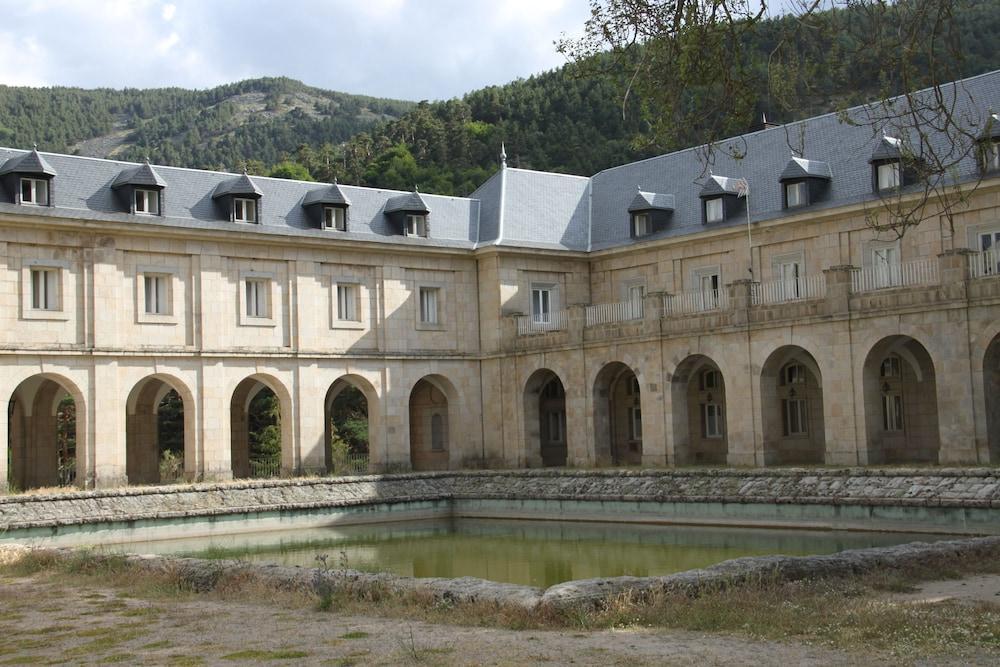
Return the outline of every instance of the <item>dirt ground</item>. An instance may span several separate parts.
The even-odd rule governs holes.
[[[823,665],[896,664],[892,656],[850,653],[800,644],[757,641],[724,635],[651,629],[590,632],[486,629],[440,625],[283,607],[279,605],[237,603],[195,598],[162,600],[135,599],[113,589],[86,584],[69,588],[38,576],[0,579],[0,664],[74,664],[211,665],[262,664],[331,665],[692,665]],[[947,582],[951,593],[1000,591],[1000,577],[991,577],[989,582]],[[939,595],[942,589],[925,586],[926,595]],[[953,664],[978,664],[967,656]],[[987,655],[979,664],[992,664]],[[933,664],[948,663],[935,658]]]

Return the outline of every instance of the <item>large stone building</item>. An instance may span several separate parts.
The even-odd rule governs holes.
[[[266,386],[279,399],[283,474],[308,474],[328,469],[329,409],[339,390],[354,385],[368,402],[372,470],[594,465],[995,463],[1000,461],[1000,260],[991,250],[1000,236],[999,124],[990,123],[990,108],[1000,108],[1000,72],[961,81],[960,104],[980,147],[947,175],[967,196],[950,224],[929,201],[921,224],[899,238],[876,234],[866,220],[886,197],[916,198],[923,190],[908,183],[900,142],[890,122],[882,134],[828,115],[735,138],[743,160],[718,149],[708,170],[703,149],[691,149],[609,169],[588,178],[503,167],[467,199],[0,149],[0,397],[9,407],[0,418],[0,442],[9,443],[0,476],[21,488],[59,483],[58,406],[68,394],[76,405],[75,480],[82,485],[158,482],[156,408],[171,389],[183,399],[184,467],[188,479],[248,476],[247,410],[252,398]],[[741,182],[749,187],[750,237]]]

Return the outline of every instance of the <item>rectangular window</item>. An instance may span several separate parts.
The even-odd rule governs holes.
[[[565,412],[548,412],[547,424],[548,428],[548,440],[551,442],[562,442],[564,439],[564,426]]]
[[[358,311],[358,294],[359,290],[358,285],[352,284],[336,284],[337,296],[337,319],[343,321],[359,321]]]
[[[792,363],[784,367],[782,375],[782,384],[786,385],[799,384],[804,384],[806,381],[806,372],[805,368],[802,364]]]
[[[439,288],[421,287],[419,290],[420,312],[420,322],[424,324],[439,324],[439,319],[438,306]]]
[[[48,181],[43,179],[21,178],[20,183],[21,203],[42,206],[48,205]]]
[[[256,201],[252,199],[240,198],[233,198],[233,217],[234,221],[239,222],[255,223],[257,219],[256,210]]]
[[[993,171],[1000,170],[1000,141],[996,140],[987,141],[982,144],[983,156],[983,165],[984,171]]]
[[[806,399],[798,398],[782,399],[782,407],[784,426],[784,435],[789,436],[806,435],[808,431],[807,408],[807,403]]]
[[[266,279],[247,279],[245,282],[246,316],[253,318],[269,318],[269,303],[268,294],[270,286],[270,281]]]
[[[719,388],[719,373],[715,370],[706,370],[701,373],[700,380],[700,390],[713,390]]]
[[[144,310],[146,314],[165,315],[170,314],[170,305],[168,301],[168,275],[147,274],[143,276],[144,284]]]
[[[719,307],[719,298],[720,276],[715,272],[710,274],[703,274],[699,276],[699,287],[703,310],[711,310]]]
[[[901,376],[900,358],[896,356],[889,356],[882,361],[880,368],[880,376],[884,378],[897,378]]]
[[[885,431],[894,432],[898,432],[903,430],[903,407],[902,396],[898,393],[893,392],[882,395],[883,427]]]
[[[880,191],[890,190],[899,187],[901,183],[900,173],[900,163],[897,161],[877,165],[877,189]]]
[[[794,260],[780,263],[777,267],[779,275],[781,292],[781,297],[787,300],[799,298],[801,296],[800,283],[800,266],[799,262]]]
[[[425,215],[408,214],[406,217],[406,234],[412,236],[427,237],[427,221]]]
[[[724,218],[724,207],[722,197],[717,197],[704,200],[705,214],[705,220],[709,223],[722,221]]]
[[[899,251],[898,247],[892,246],[872,249],[872,259],[873,279],[876,287],[883,288],[898,285],[902,282],[902,274]]]
[[[631,319],[641,319],[643,316],[643,311],[645,292],[645,287],[642,285],[633,285],[628,287],[628,301]]]
[[[650,233],[649,214],[633,214],[633,236],[638,237],[647,235]]]
[[[799,182],[785,184],[786,208],[792,208],[805,205],[808,203],[807,183],[801,181]]]
[[[337,231],[346,231],[346,210],[341,207],[330,206],[324,208],[324,228]]]
[[[988,232],[979,235],[979,241],[980,249],[983,253],[982,258],[984,275],[1000,275],[1000,232]]]
[[[154,190],[136,189],[134,192],[134,209],[137,214],[159,215],[159,192]]]
[[[702,421],[702,434],[704,438],[721,438],[723,434],[722,429],[723,420],[722,416],[721,405],[714,403],[704,403],[701,405]]]
[[[551,288],[535,287],[531,289],[531,311],[532,321],[536,323],[550,323],[552,311],[551,309],[552,297],[552,292]]]
[[[32,268],[30,272],[31,276],[31,308],[35,310],[47,310],[52,311],[59,310],[59,268]]]
[[[642,427],[641,408],[637,406],[628,407],[629,419],[629,440],[642,440]]]

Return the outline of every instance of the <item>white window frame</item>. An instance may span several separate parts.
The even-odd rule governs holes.
[[[250,224],[258,224],[257,200],[252,198],[234,197],[232,200],[232,217],[234,222]]]
[[[428,237],[427,228],[427,214],[406,214],[405,221],[405,230],[407,236]]]
[[[22,264],[21,277],[21,319],[29,320],[65,321],[69,319],[68,302],[71,306],[70,287],[75,285],[71,280],[69,263],[61,260],[39,259],[29,259]],[[35,308],[34,298],[35,272],[44,272],[46,276],[46,290],[51,298],[46,302],[47,308]]]
[[[701,413],[703,429],[703,437],[707,439],[721,439],[724,435],[724,423],[721,404],[714,402],[706,402],[701,404]]]
[[[143,283],[143,313],[147,315],[170,315],[172,310],[169,295],[169,282],[170,276],[166,274],[146,273],[142,275]]]
[[[530,286],[530,304],[529,304],[531,320],[533,324],[540,325],[553,324],[553,319],[555,296],[555,285],[535,283]]]
[[[791,386],[805,384],[807,381],[806,366],[799,362],[793,361],[788,363],[782,368],[781,375],[781,384],[785,386]]]
[[[899,241],[887,243],[874,243],[869,246],[868,258],[874,284],[877,288],[888,288],[902,284],[901,251]]]
[[[641,405],[628,406],[628,425],[629,431],[628,435],[630,441],[638,442],[642,440],[642,418]]]
[[[60,290],[61,276],[61,269],[55,267],[37,266],[29,269],[31,280],[31,295],[30,308],[35,311],[53,312],[62,310]]]
[[[270,280],[263,278],[251,278],[244,281],[245,299],[245,307],[248,318],[263,319],[270,319],[270,299],[268,298],[270,289]]]
[[[902,184],[902,166],[899,160],[879,163],[875,165],[876,173],[876,188],[878,192],[882,192],[891,191],[899,188]]]
[[[336,302],[335,311],[335,316],[338,323],[360,323],[361,319],[360,294],[360,285],[356,283],[341,281],[334,283],[335,298]]]
[[[18,201],[20,205],[35,206],[48,206],[50,195],[50,182],[46,179],[27,177],[20,177],[18,185]],[[24,191],[25,185],[29,185],[30,199],[24,199]]]
[[[782,400],[784,407],[784,437],[792,437],[807,436],[809,432],[808,415],[808,401],[805,397],[783,398]]]
[[[237,296],[239,301],[240,326],[253,327],[277,327],[276,313],[280,312],[279,293],[280,287],[276,275],[268,272],[250,271],[241,271],[239,281],[239,292]],[[263,295],[265,316],[251,314],[248,301],[248,282],[264,283]]]
[[[160,191],[153,189],[135,188],[133,192],[133,213],[137,215],[158,216],[160,213]]]
[[[809,196],[808,183],[805,181],[794,181],[784,183],[786,209],[790,209],[805,206],[809,204]]]
[[[706,311],[714,310],[720,307],[722,286],[721,271],[719,266],[697,268],[692,271],[692,278],[695,288],[701,295],[701,310]]]
[[[633,236],[637,237],[641,237],[651,234],[651,228],[650,213],[634,213],[632,217],[633,231]]]
[[[725,220],[725,208],[723,195],[715,197],[707,198],[703,202],[705,221],[707,223],[711,223],[720,222]]]
[[[900,357],[896,355],[889,355],[880,363],[879,378],[902,378],[902,361]]]
[[[984,142],[983,153],[983,168],[988,172],[1000,170],[1000,139],[990,139]]]
[[[439,286],[421,285],[418,289],[418,298],[419,324],[426,326],[441,326],[441,315],[440,310],[442,290]]]
[[[888,432],[903,432],[905,427],[904,416],[904,408],[903,397],[900,391],[890,391],[882,394],[882,401],[883,431]]]
[[[721,373],[715,369],[705,369],[700,372],[699,383],[699,391],[706,391],[719,390],[721,383]]]
[[[325,230],[346,232],[346,225],[347,213],[346,208],[338,206],[325,206],[323,209],[323,225]]]
[[[136,267],[135,278],[135,319],[138,324],[153,324],[172,325],[178,323],[178,313],[182,311],[180,299],[184,292],[178,276],[179,272],[176,268],[167,266],[142,265]],[[146,289],[146,281],[147,277],[163,278],[166,292],[164,303],[167,312],[149,312],[148,307]]]

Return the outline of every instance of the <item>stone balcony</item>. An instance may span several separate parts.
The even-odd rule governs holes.
[[[1000,256],[960,249],[941,254],[935,259],[921,259],[880,270],[847,265],[831,267],[814,276],[762,283],[748,280],[736,281],[719,290],[647,294],[643,300],[590,305],[575,305],[552,315],[546,323],[532,323],[530,316],[515,314],[507,317],[504,335],[504,350],[518,352],[556,348],[585,343],[660,336],[667,337],[695,334],[741,327],[806,321],[811,319],[860,316],[881,312],[931,309],[959,302],[1000,299]]]

